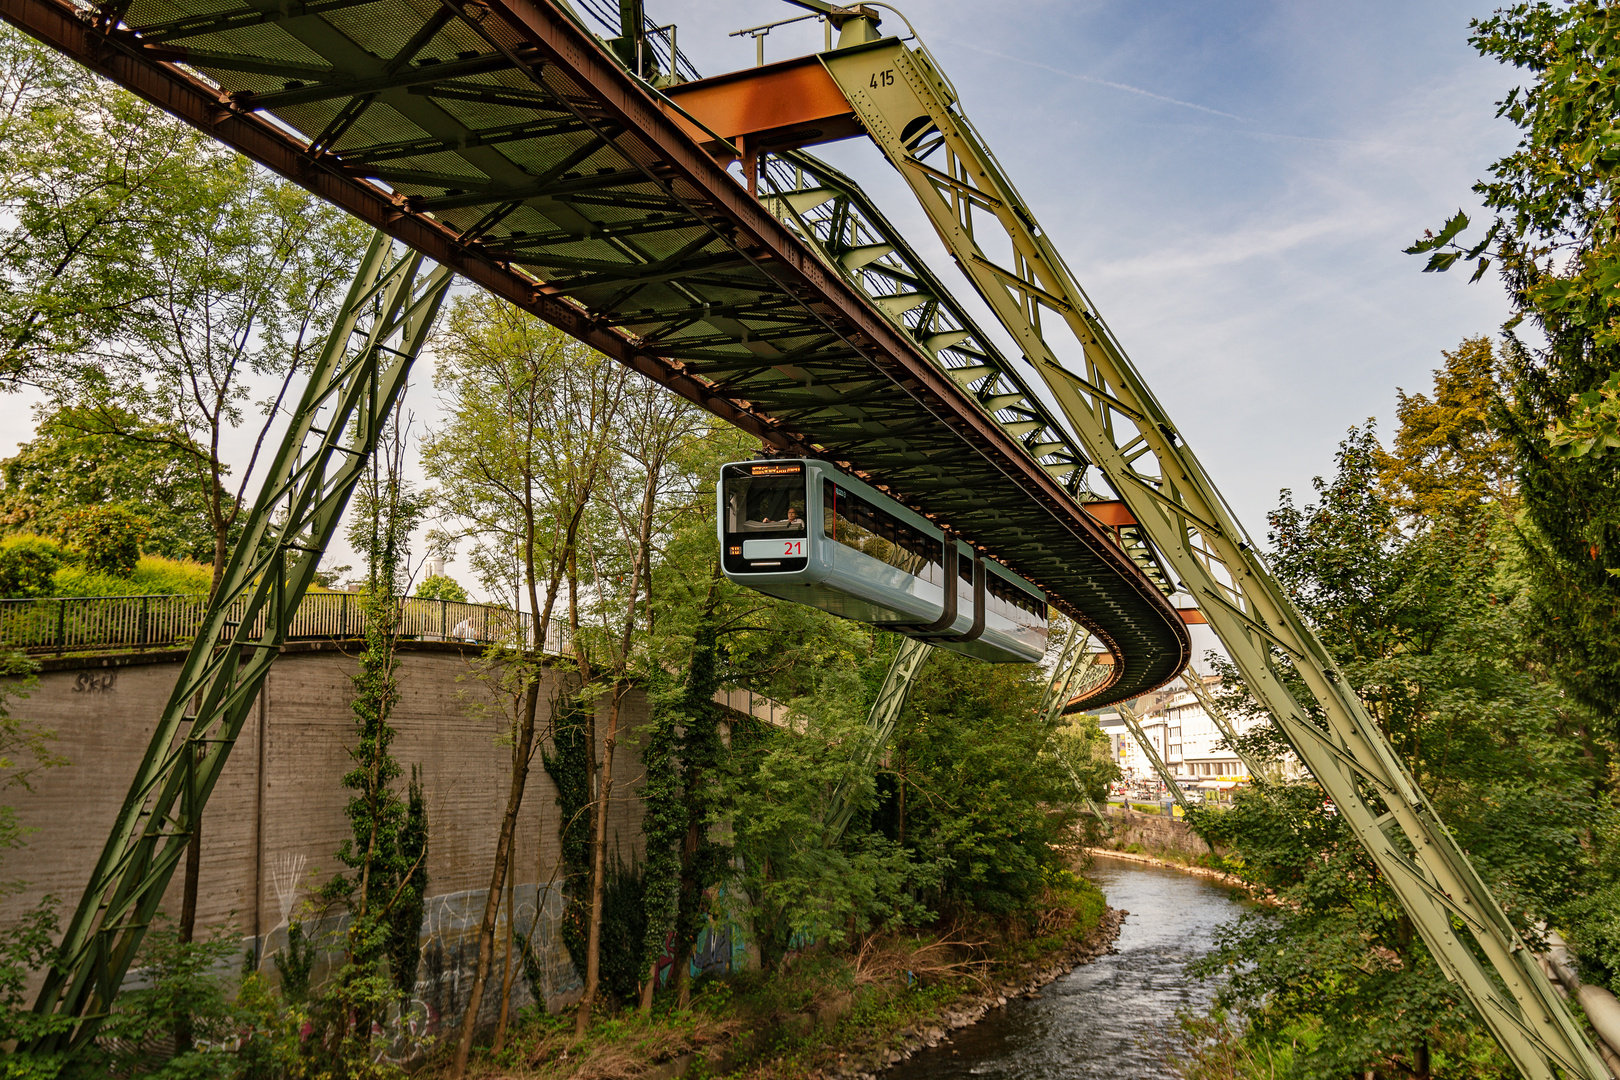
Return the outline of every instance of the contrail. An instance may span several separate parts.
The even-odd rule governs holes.
[[[963,42],[952,42],[961,47],[1013,62],[1041,69],[1067,78],[1116,89],[1171,104],[1244,123],[1249,122],[1246,118],[1198,104],[1164,95],[1131,85],[1063,70],[1044,63],[1002,53]]]

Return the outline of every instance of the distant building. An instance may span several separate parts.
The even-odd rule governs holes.
[[[1252,780],[1238,755],[1223,743],[1223,735],[1192,692],[1179,682],[1130,703],[1147,739],[1173,776],[1184,788],[1201,789],[1212,795]],[[1142,751],[1117,711],[1105,709],[1095,714],[1104,733],[1109,737],[1115,759],[1127,781],[1153,787],[1160,781],[1150,760]],[[1265,720],[1233,717],[1233,722],[1240,737]],[[1205,684],[1212,691],[1220,687],[1218,676],[1203,676]],[[1284,763],[1284,772],[1298,772],[1296,764]]]

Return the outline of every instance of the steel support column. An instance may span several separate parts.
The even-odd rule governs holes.
[[[1607,1069],[1484,882],[1245,533],[1204,469],[1073,276],[1061,255],[957,104],[957,94],[926,49],[890,38],[821,55],[870,135],[907,183],[954,259],[1040,376],[1091,461],[1100,469],[1221,639],[1251,692],[1278,725],[1372,858],[1449,979],[1459,983],[1490,1030],[1526,1078],[1555,1080],[1558,1069],[1591,1080],[1607,1078]],[[1321,719],[1312,716],[1287,690],[1277,668],[1284,660],[1298,674]]]
[[[1181,674],[1183,682],[1198,700],[1201,706],[1220,732],[1228,745],[1238,757],[1251,778],[1258,779],[1262,777],[1257,768],[1257,763],[1238,745],[1236,728],[1216,703],[1196,673],[1190,667]]]
[[[932,647],[923,641],[904,636],[867,718],[868,736],[853,763],[850,776],[835,789],[824,819],[828,837],[833,840],[842,835],[853,813],[852,794],[857,778],[874,767],[892,735],[910,688],[932,651]]]
[[[1142,727],[1139,719],[1128,704],[1121,702],[1115,705],[1123,721],[1175,801],[1185,812],[1188,807],[1184,795],[1160,754],[1155,750]]]
[[[18,1049],[45,1052],[73,1051],[87,1043],[105,1018],[260,689],[358,480],[362,475],[444,298],[452,271],[441,266],[425,274],[420,253],[395,254],[392,241],[378,232],[367,251],[267,475],[100,858],[36,1000],[35,1012],[74,1019],[69,1029]]]

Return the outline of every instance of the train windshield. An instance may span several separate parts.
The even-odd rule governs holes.
[[[803,464],[763,462],[728,467],[723,481],[725,524],[726,533],[768,537],[777,536],[805,535],[807,492]]]

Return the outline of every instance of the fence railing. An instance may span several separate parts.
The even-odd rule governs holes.
[[[48,598],[0,600],[0,648],[34,654],[169,648],[190,644],[199,631],[207,604],[206,596],[150,595],[144,596]],[[482,643],[533,643],[533,615],[503,607],[417,598],[399,599],[398,635],[406,639]],[[363,596],[348,593],[310,593],[302,600],[287,632],[289,641],[355,638],[365,635],[367,621]],[[567,625],[553,618],[548,626],[543,651],[557,653],[571,644]],[[256,618],[255,632],[263,630],[263,612]],[[234,602],[245,612],[246,598]]]

